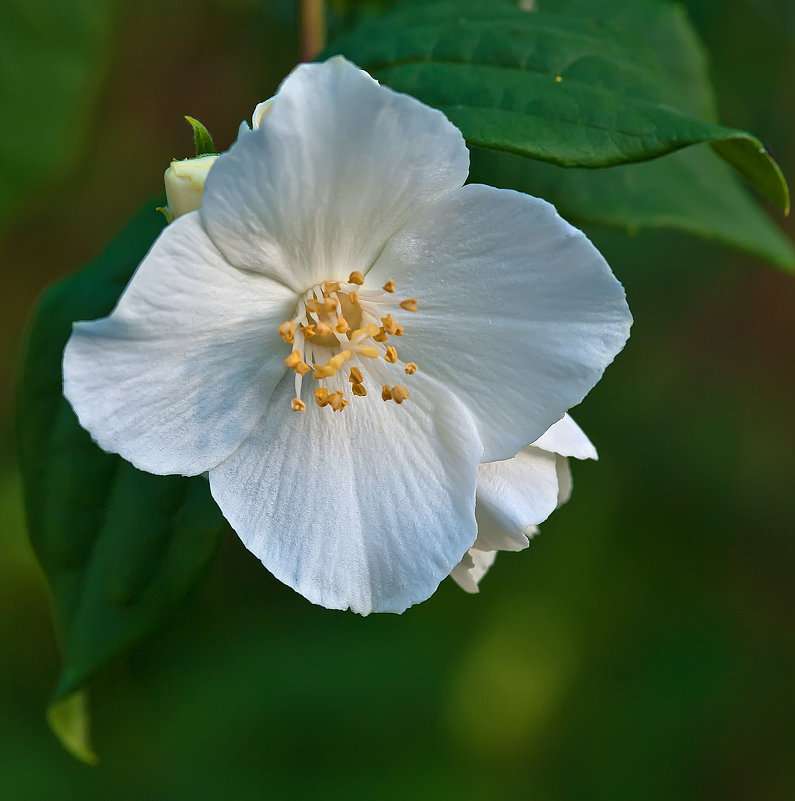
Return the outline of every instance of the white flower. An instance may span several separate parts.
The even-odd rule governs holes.
[[[521,450],[513,459],[480,464],[476,498],[477,539],[460,564],[453,569],[451,576],[462,589],[471,593],[479,592],[479,582],[494,562],[497,551],[518,551],[529,547],[529,539],[537,533],[537,526],[570,497],[573,482],[567,458],[598,459],[595,447],[571,418],[566,414],[535,442]]]
[[[481,185],[465,186],[469,155],[460,132],[439,112],[384,87],[342,58],[300,66],[283,82],[259,128],[245,134],[211,167],[199,210],[178,218],[164,230],[139,267],[111,315],[99,321],[77,323],[64,355],[64,393],[99,446],[154,474],[208,474],[212,495],[243,542],[275,576],[315,603],[331,608],[399,612],[430,596],[476,541],[475,496],[479,462],[512,458],[584,397],[628,338],[630,317],[623,290],[594,246],[542,200]]]

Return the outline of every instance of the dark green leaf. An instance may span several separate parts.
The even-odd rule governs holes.
[[[596,170],[566,168],[509,154],[477,149],[472,150],[471,179],[540,196],[554,204],[562,215],[577,225],[596,224],[632,231],[642,228],[674,228],[740,248],[763,258],[784,269],[795,268],[795,253],[789,240],[774,226],[751,198],[729,168],[707,148],[700,146],[671,154],[662,159]]]
[[[0,129],[0,229],[7,223],[12,210],[19,208],[26,198],[63,175],[76,159],[85,133],[88,113],[94,101],[107,65],[115,3],[111,0],[72,0],[63,4],[46,0],[4,0],[0,5],[0,108],[3,114]]]
[[[194,134],[195,156],[198,157],[206,155],[213,155],[217,153],[212,137],[208,130],[201,122],[194,118],[186,115],[185,119],[191,126]]]
[[[61,700],[84,684],[96,670],[150,631],[186,595],[213,557],[224,525],[204,478],[159,477],[140,472],[119,457],[102,452],[82,429],[61,393],[61,357],[74,320],[99,318],[110,312],[136,267],[164,224],[153,203],[134,219],[103,254],[85,269],[53,286],[45,294],[33,316],[21,371],[18,398],[18,435],[26,511],[31,541],[51,587],[57,627],[64,655],[64,666],[53,700]]]
[[[470,145],[510,152],[564,166],[599,167],[646,160],[704,141],[770,199],[787,210],[789,192],[779,169],[758,139],[747,133],[692,115],[682,108],[669,73],[646,41],[608,20],[544,10],[524,12],[515,3],[496,3],[490,10],[479,3],[441,1],[408,5],[356,29],[335,42],[325,55],[341,52],[394,89],[408,93],[443,111],[463,132]],[[649,27],[655,22],[650,12]]]

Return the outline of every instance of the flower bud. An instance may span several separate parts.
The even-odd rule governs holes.
[[[173,161],[165,172],[164,178],[167,201],[166,216],[170,220],[192,211],[197,210],[200,206],[205,180],[218,155],[206,155],[197,158]]]
[[[274,98],[271,98],[258,104],[255,109],[252,116],[252,129],[255,130],[259,128],[264,120],[272,110]]]

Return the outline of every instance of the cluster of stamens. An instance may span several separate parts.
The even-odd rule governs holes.
[[[367,395],[362,372],[355,366],[351,366],[347,377],[348,389],[338,376],[347,362],[355,356],[373,360],[373,372],[377,375],[387,372],[376,365],[380,359],[392,365],[402,366],[407,375],[413,375],[419,367],[412,362],[404,363],[399,360],[396,346],[388,344],[389,338],[402,336],[405,330],[389,313],[379,318],[383,306],[396,306],[405,311],[417,312],[417,298],[397,301],[391,297],[395,292],[395,282],[389,279],[380,290],[363,290],[364,276],[360,271],[352,271],[347,282],[326,281],[305,293],[298,305],[296,317],[281,324],[278,331],[284,342],[293,345],[293,350],[283,362],[295,372],[295,397],[290,404],[293,411],[306,412],[306,404],[301,398],[302,380],[308,373],[321,384],[313,393],[317,405],[341,412],[351,402],[345,397],[349,388],[350,398]],[[406,386],[383,383],[381,389],[381,399],[400,404],[410,396]]]

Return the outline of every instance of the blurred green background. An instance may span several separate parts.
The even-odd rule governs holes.
[[[795,279],[725,249],[674,233],[591,233],[626,286],[636,322],[628,348],[574,415],[600,449],[600,463],[574,464],[574,499],[549,520],[526,553],[502,555],[474,598],[447,581],[429,602],[397,616],[360,617],[316,608],[272,578],[230,533],[208,578],[164,629],[97,680],[91,693],[98,767],[88,769],[68,756],[48,730],[43,714],[59,668],[45,584],[26,541],[13,443],[13,382],[25,320],[41,288],[94,256],[128,217],[161,188],[161,175],[170,158],[190,155],[191,136],[182,114],[199,117],[226,148],[257,101],[268,97],[296,61],[294,5],[286,0],[119,1],[74,0],[89,25],[73,31],[46,0],[23,3],[0,35],[0,67],[6,77],[26,76],[29,129],[2,132],[0,144],[15,157],[16,173],[0,175],[4,274],[0,350],[0,795],[9,801],[274,798],[483,799],[773,799],[795,798],[795,675],[793,483],[795,476]],[[709,49],[723,122],[755,132],[770,144],[791,182],[795,173],[795,5],[787,0],[693,0],[685,5]],[[70,119],[60,100],[82,86]]]

